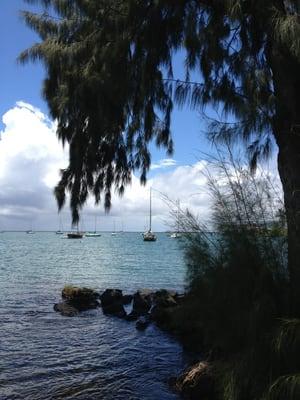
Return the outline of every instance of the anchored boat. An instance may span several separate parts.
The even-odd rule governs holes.
[[[146,241],[150,241],[152,242],[157,240],[157,239],[156,235],[152,232],[152,204],[151,187],[150,190],[150,197],[149,222],[149,230],[143,233],[143,240]]]

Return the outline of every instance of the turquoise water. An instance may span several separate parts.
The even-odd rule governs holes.
[[[133,323],[102,315],[101,309],[85,312],[74,318],[64,317],[53,311],[53,304],[59,300],[62,287],[67,284],[91,287],[100,291],[110,287],[122,288],[125,293],[131,293],[140,288],[168,288],[183,291],[185,271],[182,251],[178,241],[170,239],[164,234],[159,234],[156,243],[144,243],[139,233],[125,233],[115,236],[105,233],[99,238],[85,238],[81,240],[69,240],[53,233],[37,233],[33,235],[7,232],[0,235],[0,321],[1,327],[0,350],[0,400],[28,399],[32,400],[61,399],[152,399],[177,399],[177,395],[168,390],[168,378],[177,374],[184,368],[189,356],[174,339],[151,326],[144,332],[137,331]]]

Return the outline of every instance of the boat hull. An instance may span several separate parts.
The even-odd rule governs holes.
[[[83,236],[83,234],[79,233],[68,233],[67,235],[68,239],[81,239]]]
[[[155,242],[157,239],[155,234],[151,232],[145,232],[143,235],[143,240],[149,242]]]

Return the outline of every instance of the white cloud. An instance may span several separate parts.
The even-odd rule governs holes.
[[[55,174],[58,180],[58,168],[66,166],[66,154],[57,140],[55,132],[55,125],[39,110],[30,105],[23,102],[18,102],[15,107],[6,112],[2,118],[5,129],[1,132],[0,151],[0,205],[1,227],[8,229],[26,229],[31,220],[38,220],[40,216],[56,212],[52,192],[52,188],[49,184],[49,176]]]
[[[3,121],[5,127],[1,133],[0,150],[0,229],[28,229],[32,222],[35,229],[57,229],[58,223],[56,204],[53,194],[53,188],[59,177],[58,170],[66,166],[67,162],[67,150],[63,150],[55,135],[55,124],[48,119],[42,112],[31,105],[23,102],[18,102],[14,107],[4,114]],[[156,175],[149,179],[146,186],[141,186],[138,178],[133,176],[132,183],[126,190],[122,200],[117,195],[113,195],[113,206],[109,215],[105,215],[102,205],[95,209],[92,197],[88,202],[83,212],[83,229],[89,229],[93,228],[95,212],[100,215],[98,229],[112,229],[115,220],[117,229],[121,229],[121,222],[124,221],[124,228],[130,230],[143,230],[148,222],[149,194],[149,188],[153,186],[153,228],[157,230],[166,229],[165,221],[168,215],[168,210],[161,198],[159,192],[164,193],[174,200],[180,199],[182,207],[189,207],[204,218],[208,214],[209,204],[209,198],[205,186],[205,179],[201,172],[205,166],[205,161],[200,161],[190,166],[176,166],[176,161],[172,159],[165,159],[153,164],[152,169],[156,169]],[[70,214],[67,206],[62,215],[65,230],[70,228]],[[166,167],[174,167],[166,172]]]
[[[151,170],[160,169],[164,168],[171,167],[175,166],[177,164],[176,160],[169,158],[165,158],[167,159],[162,159],[158,162],[156,163],[152,163],[151,168]]]

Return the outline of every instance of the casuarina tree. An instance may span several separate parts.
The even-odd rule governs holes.
[[[296,0],[117,0],[25,0],[43,6],[45,11],[39,14],[24,12],[23,16],[28,26],[39,34],[41,41],[19,55],[21,61],[42,60],[47,70],[43,91],[52,116],[58,121],[57,133],[59,138],[70,145],[69,165],[62,173],[55,191],[60,208],[64,204],[66,192],[70,192],[71,206],[74,221],[78,220],[79,212],[89,193],[93,193],[97,203],[104,196],[105,207],[109,209],[113,187],[122,193],[134,170],[140,170],[141,181],[145,182],[151,159],[148,145],[153,139],[170,153],[173,147],[170,130],[171,112],[175,103],[203,110],[208,104],[222,113],[223,120],[213,122],[209,128],[210,139],[243,144],[248,152],[252,169],[260,157],[269,157],[274,141],[278,147],[278,167],[283,187],[288,228],[289,268],[295,310],[300,310],[300,209],[300,3]],[[182,57],[185,73],[180,77],[175,76],[172,68],[175,55],[179,52]]]

